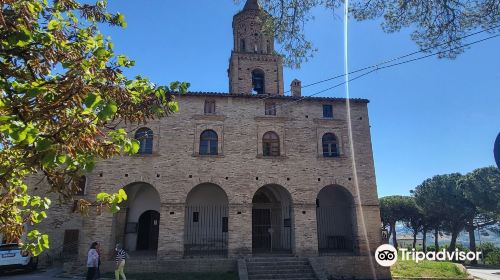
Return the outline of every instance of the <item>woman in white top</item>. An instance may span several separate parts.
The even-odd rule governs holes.
[[[97,271],[99,258],[99,255],[96,249],[98,245],[98,243],[97,242],[93,242],[88,252],[87,263],[87,269],[88,267],[87,273],[86,280],[93,280]]]

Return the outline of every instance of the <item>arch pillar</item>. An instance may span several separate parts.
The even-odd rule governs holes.
[[[228,254],[230,258],[233,258],[249,256],[252,254],[252,204],[229,204],[229,226],[230,224],[228,243]]]
[[[184,230],[184,214],[185,206],[181,203],[161,203],[160,214],[162,218],[159,229],[158,252],[158,257],[166,259],[179,258],[183,258]]]
[[[292,240],[293,251],[295,255],[302,256],[317,256],[318,254],[317,224],[316,215],[316,204],[305,203],[303,204],[295,204],[293,211],[294,215],[294,219],[293,224],[294,224],[295,240]]]

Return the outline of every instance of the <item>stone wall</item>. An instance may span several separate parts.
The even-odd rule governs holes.
[[[323,187],[333,185],[341,185],[352,195],[357,219],[353,222],[355,229],[355,255],[366,255],[380,244],[380,219],[370,136],[367,106],[366,101],[352,101],[351,108],[357,178],[353,172],[346,116],[345,99],[314,99],[291,103],[292,99],[276,97],[271,99],[278,105],[277,116],[264,116],[264,100],[250,96],[187,94],[178,97],[180,111],[174,115],[139,126],[127,128],[132,137],[136,128],[149,127],[154,131],[154,150],[152,155],[122,156],[99,162],[93,172],[87,175],[88,181],[86,197],[92,199],[99,192],[113,192],[130,184],[138,182],[148,183],[158,191],[160,198],[160,215],[158,259],[167,260],[183,257],[185,205],[188,193],[200,183],[213,183],[223,189],[227,195],[229,204],[229,257],[248,256],[252,250],[252,197],[258,189],[269,184],[280,185],[290,193],[292,202],[293,254],[301,256],[318,256],[316,221],[316,197]],[[113,215],[105,212],[97,216],[81,217],[77,214],[72,214],[70,204],[49,209],[49,218],[41,226],[43,230],[50,233],[51,243],[54,248],[61,247],[64,229],[80,228],[80,255],[83,260],[91,241],[100,241],[107,256],[111,254],[116,241]],[[206,129],[212,129],[219,134],[219,156],[199,156],[199,134]],[[272,158],[262,157],[261,136],[267,131],[275,131],[280,136],[282,156]],[[326,132],[335,132],[340,142],[341,157],[322,158],[320,137]],[[216,115],[203,115],[204,99],[216,100]],[[322,104],[333,104],[334,119],[322,119]],[[362,258],[339,257],[340,260],[356,262]]]

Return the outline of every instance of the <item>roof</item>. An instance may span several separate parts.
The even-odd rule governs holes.
[[[244,10],[259,10],[260,8],[258,2],[258,0],[247,0],[243,9]]]
[[[218,92],[188,92],[185,94],[181,94],[184,96],[195,96],[218,97],[225,97],[240,98],[269,99],[282,100],[297,101],[301,100],[302,101],[327,101],[331,102],[335,101],[339,102],[345,102],[347,98],[335,97],[314,97],[304,96],[300,97],[294,96],[277,96],[279,95],[273,96],[268,95],[246,94],[234,94]],[[350,98],[350,102],[363,103],[369,103],[369,99],[355,98]],[[175,95],[181,95],[180,93]]]

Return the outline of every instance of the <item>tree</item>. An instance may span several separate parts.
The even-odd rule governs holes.
[[[440,57],[454,58],[464,50],[461,46],[463,42],[462,37],[468,33],[477,29],[500,30],[500,6],[497,0],[487,0],[469,1],[465,0],[449,1],[436,1],[418,0],[414,1],[386,0],[352,0],[350,6],[350,13],[358,21],[370,20],[383,18],[382,29],[389,33],[397,32],[404,28],[413,28],[411,39],[423,50],[433,49],[441,52]],[[281,51],[288,66],[298,67],[314,54],[315,49],[304,33],[305,24],[313,18],[311,11],[316,7],[330,9],[334,11],[343,4],[343,0],[310,0],[306,1],[294,0],[261,0],[261,5],[272,16],[266,26],[266,30],[275,34],[277,41],[282,47]],[[243,0],[234,0],[238,2]]]
[[[58,194],[61,200],[69,200],[78,189],[78,179],[83,173],[92,169],[96,160],[100,158],[108,158],[121,153],[135,154],[139,147],[137,141],[129,139],[125,130],[118,128],[124,123],[140,123],[152,118],[163,117],[177,110],[177,105],[171,93],[186,90],[188,84],[175,82],[168,86],[158,86],[141,76],[129,79],[122,73],[123,69],[134,65],[133,61],[124,56],[114,54],[112,40],[99,32],[98,25],[103,24],[125,27],[124,15],[107,13],[105,0],[97,1],[95,5],[81,4],[74,0],[4,0],[1,5],[0,18],[0,231],[9,242],[19,242],[27,224],[32,225],[39,223],[46,215],[45,211],[50,205],[50,200],[46,197],[33,196],[25,181],[27,176],[36,174],[44,176],[51,188],[45,191]],[[85,212],[90,206],[107,207],[114,211],[119,209],[117,205],[126,198],[125,192],[121,190],[114,194],[99,194],[95,201],[80,200],[80,209]],[[48,247],[48,236],[32,229],[24,246],[36,255]]]
[[[390,196],[380,198],[380,205],[381,217],[384,228],[389,227],[389,239],[392,235],[393,245],[397,248],[398,246],[396,232],[396,226],[397,222],[405,221],[408,216],[408,210],[411,209],[413,203],[411,197],[405,196],[399,196]]]
[[[424,217],[421,209],[417,205],[414,197],[408,197],[408,200],[404,207],[405,207],[404,212],[403,210],[404,215],[403,220],[405,227],[412,231],[413,242],[413,246],[414,250],[416,247],[417,235],[423,230],[424,226]]]
[[[470,249],[472,251],[476,251],[475,234],[475,229],[496,224],[500,218],[500,169],[493,167],[486,167],[477,169],[467,174],[460,179],[458,183],[459,189],[463,192],[465,197],[474,205],[475,215],[468,222],[466,228],[469,235]]]
[[[414,194],[417,204],[422,208],[424,215],[430,215],[430,217],[441,217],[443,229],[451,232],[451,240],[449,250],[454,251],[456,246],[456,242],[458,235],[465,227],[470,219],[474,218],[475,210],[474,205],[467,199],[459,188],[458,183],[462,176],[458,173],[443,175],[438,175],[426,180],[421,184],[415,188]]]

